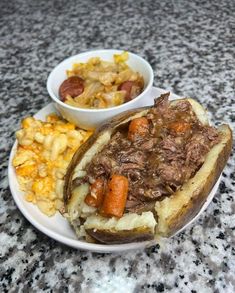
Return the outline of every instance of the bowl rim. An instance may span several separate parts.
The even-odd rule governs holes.
[[[118,54],[123,52],[126,50],[110,49],[99,49],[97,50],[91,50],[80,53],[69,57],[65,59],[54,67],[52,71],[50,73],[47,79],[47,90],[50,96],[57,104],[70,110],[87,113],[89,112],[93,113],[98,112],[107,112],[112,111],[116,109],[120,109],[125,107],[126,105],[130,105],[134,103],[144,96],[148,91],[152,88],[153,84],[154,75],[153,70],[151,66],[148,61],[145,60],[145,59],[138,55],[129,51],[127,51],[129,55],[130,55],[144,63],[146,67],[147,67],[150,74],[150,78],[147,85],[142,93],[132,100],[117,106],[107,108],[97,109],[81,108],[72,106],[67,104],[63,102],[56,96],[52,90],[51,83],[52,85],[52,77],[53,73],[57,70],[58,67],[68,62],[72,59],[79,58],[79,56],[88,54],[102,53],[109,52],[107,53]]]

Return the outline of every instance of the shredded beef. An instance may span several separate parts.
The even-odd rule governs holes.
[[[169,100],[168,102],[169,97],[169,93],[165,93],[167,94],[162,94],[159,98],[155,100],[155,106],[152,111],[152,113],[156,115],[156,114],[160,116],[163,116],[167,114],[169,110]]]
[[[189,102],[187,101],[179,101],[175,106],[174,104],[173,109],[176,111],[185,112],[189,112],[191,110],[191,106]]]
[[[162,181],[168,183],[166,184],[171,184],[177,186],[183,183],[184,181],[184,174],[181,168],[181,165],[179,164],[174,164],[164,163],[160,163],[158,167],[158,173]]]
[[[130,201],[132,200],[127,199],[126,206],[126,210],[133,213],[141,213],[145,211],[154,211],[155,201],[146,202],[137,200]]]
[[[149,122],[150,131],[144,136],[133,142],[128,139],[127,135],[128,129],[128,124],[126,130],[120,129],[113,135],[108,145],[104,147],[102,151],[94,157],[92,161],[86,169],[88,181],[92,183],[96,178],[101,177],[108,180],[111,175],[115,173],[122,174],[128,178],[129,185],[128,196],[126,204],[126,210],[132,212],[139,212],[152,209],[156,201],[170,195],[174,192],[185,182],[193,176],[203,163],[207,153],[219,140],[218,132],[215,128],[208,126],[203,126],[197,118],[192,109],[191,104],[187,101],[180,101],[173,105],[168,102],[169,94],[165,94],[155,101],[155,107],[150,110],[146,117]],[[188,126],[184,132],[172,131],[170,127],[176,123]]]
[[[194,164],[195,168],[196,168],[205,161],[204,160],[204,159],[208,151],[217,143],[218,143],[218,139],[219,139],[217,131],[213,127],[207,126],[201,129],[199,133],[196,133],[192,135],[185,147],[186,153],[186,163],[189,164]]]
[[[210,126],[204,126],[203,128],[203,132],[204,136],[208,137],[207,138],[210,142],[209,141],[210,147],[211,147],[217,143],[219,142],[219,138],[218,133],[216,129]]]
[[[164,195],[168,195],[169,194],[169,190],[167,190],[165,186],[163,184],[159,184],[159,182],[157,186],[156,184],[152,186],[150,186],[145,190],[144,195],[145,199],[155,199],[153,200],[160,198]]]
[[[173,138],[169,136],[169,137],[164,138],[159,144],[159,149],[158,151],[161,156],[164,160],[165,161],[179,161],[184,160],[184,153],[183,149],[182,144],[177,143],[176,139]]]
[[[122,163],[133,163],[138,165],[141,167],[143,167],[146,161],[147,156],[146,155],[143,151],[137,150],[134,148],[130,148],[130,150],[126,150],[120,151],[120,153],[118,155],[119,161]]]
[[[205,143],[205,139],[203,135],[201,134],[194,134],[186,146],[186,163],[194,163],[196,166],[202,163],[205,155],[209,149],[209,146]]]
[[[156,141],[156,138],[151,138],[143,142],[142,140],[138,145],[135,145],[140,148],[142,150],[147,151],[152,149],[156,143],[157,139]]]

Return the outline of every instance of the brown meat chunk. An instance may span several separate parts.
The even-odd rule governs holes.
[[[189,142],[186,146],[186,163],[189,164],[193,164],[196,166],[198,166],[203,163],[205,155],[208,152],[209,148],[208,142],[206,138],[203,134],[199,133],[195,133],[191,138]]]
[[[206,136],[210,142],[210,147],[211,147],[217,143],[219,142],[219,136],[218,132],[214,127],[208,126],[204,126],[203,128],[203,132],[204,136]]]
[[[129,149],[131,150],[124,150],[120,152],[119,159],[120,163],[133,163],[137,164],[142,167],[143,166],[145,165],[146,159],[146,155],[143,151],[137,150],[133,148]]]
[[[171,184],[177,186],[183,183],[184,181],[184,173],[182,168],[183,167],[178,164],[174,164],[160,163],[158,169],[158,173],[162,181],[168,183],[166,184]]]
[[[162,94],[158,99],[155,99],[155,106],[152,111],[155,114],[159,114],[157,115],[163,116],[168,112],[169,106],[169,101],[168,101],[170,93],[164,93],[166,94]]]
[[[159,145],[159,153],[161,158],[161,162],[162,160],[167,161],[180,161],[184,160],[185,154],[183,153],[185,153],[183,149],[183,141],[177,142],[177,139],[169,136],[165,138],[164,138]]]
[[[171,108],[174,110],[180,112],[189,112],[192,108],[191,104],[187,101],[178,101],[180,102],[176,102],[178,103]]]

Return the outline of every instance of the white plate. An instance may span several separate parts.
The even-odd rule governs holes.
[[[48,217],[42,213],[40,211],[36,206],[28,202],[24,198],[24,193],[19,188],[15,171],[12,165],[12,161],[17,147],[17,142],[15,142],[11,151],[9,160],[8,173],[9,183],[12,194],[16,204],[25,217],[39,230],[50,237],[69,246],[80,249],[98,252],[116,252],[148,247],[155,244],[157,241],[148,241],[135,243],[112,245],[108,245],[88,243],[84,241],[77,240],[76,235],[66,219],[59,213],[52,217]],[[205,210],[213,198],[218,187],[220,179],[219,179],[212,190],[197,216],[193,219],[185,226],[178,233],[187,227],[198,218],[201,213]],[[51,103],[39,111],[35,116],[37,119],[45,120],[46,115],[56,111],[55,106]],[[151,93],[146,98],[146,105],[150,105],[153,104],[153,99],[158,96],[167,91],[162,89],[153,87]],[[180,97],[172,93],[171,92],[170,99],[179,99]]]

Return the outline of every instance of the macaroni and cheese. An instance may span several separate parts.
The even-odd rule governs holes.
[[[87,140],[91,133],[87,131],[78,129],[75,125],[61,119],[55,114],[49,114],[44,122],[31,117],[23,119],[21,124],[22,128],[16,132],[16,137],[18,141],[18,145],[16,153],[13,160],[13,165],[16,171],[17,177],[21,190],[25,192],[25,196],[26,200],[37,205],[42,212],[48,216],[52,216],[59,210],[63,210],[63,193],[64,177],[68,165],[74,153],[81,144]]]

